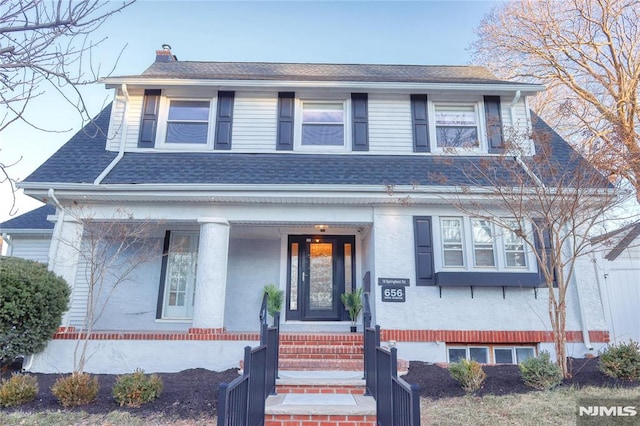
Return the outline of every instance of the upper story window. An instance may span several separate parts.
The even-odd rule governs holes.
[[[464,266],[463,235],[462,218],[442,218],[441,221],[442,239],[443,251],[443,262],[444,266]]]
[[[302,121],[301,146],[345,146],[345,107],[344,102],[315,102],[302,101]]]
[[[170,100],[168,110],[165,143],[172,144],[208,144],[210,110],[211,102],[208,100]]]
[[[477,154],[504,152],[504,139],[501,116],[502,110],[499,96],[438,95],[415,94],[410,96],[412,121],[413,148],[414,152]]]
[[[227,150],[231,149],[232,130],[235,93],[230,91],[215,91],[192,87],[190,88],[179,88],[145,90],[138,142],[138,148],[181,149],[187,149],[199,150],[206,149]]]
[[[297,110],[295,146],[297,150],[326,152],[345,151],[350,148],[350,139],[348,135],[348,100],[335,100],[299,99]]]
[[[481,119],[483,115],[483,106],[481,100],[448,101],[430,100],[430,113],[432,126],[430,126],[431,139],[434,143],[433,150],[438,151],[448,151],[452,150],[469,151],[477,151],[486,150],[486,143],[484,133],[485,126]]]
[[[434,103],[435,129],[437,148],[479,148],[480,144],[479,135],[477,103]]]

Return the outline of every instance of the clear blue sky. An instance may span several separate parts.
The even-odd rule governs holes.
[[[468,48],[475,38],[474,31],[483,17],[496,3],[487,1],[308,1],[147,1],[141,0],[106,22],[99,34],[109,38],[94,52],[94,63],[102,63],[101,76],[108,74],[120,50],[126,44],[125,50],[112,75],[139,74],[153,62],[156,50],[164,43],[168,43],[179,60],[362,63],[463,65],[470,63]],[[47,94],[32,105],[29,117],[44,128],[66,132],[48,133],[33,130],[23,125],[14,125],[0,134],[0,161],[6,164],[21,160],[8,170],[14,178],[25,178],[72,136],[80,127],[79,115],[53,94]],[[96,114],[112,95],[102,84],[85,90],[91,114]],[[0,222],[9,219],[8,203],[9,195],[7,185],[0,186]],[[19,194],[18,214],[40,205]]]

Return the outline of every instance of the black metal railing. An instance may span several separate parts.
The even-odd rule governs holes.
[[[371,327],[371,312],[368,293],[365,292],[363,317],[364,327],[364,358],[366,390],[365,395],[373,396],[376,401],[377,425],[406,426],[420,426],[420,394],[418,385],[410,385],[397,375],[397,348],[386,349],[380,346],[380,326]]]
[[[265,294],[260,312],[260,346],[253,348],[249,346],[244,348],[243,374],[229,383],[220,383],[218,397],[218,426],[260,426],[264,424],[265,401],[268,395],[275,394],[275,386],[278,373],[279,313],[275,313],[273,326],[269,327],[267,322],[266,299]]]

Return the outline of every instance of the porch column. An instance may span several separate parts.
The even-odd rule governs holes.
[[[196,287],[192,328],[205,328],[222,329],[224,325],[224,316],[227,276],[227,271],[229,240],[229,222],[224,218],[206,217],[197,219],[200,224],[200,233],[197,266]]]

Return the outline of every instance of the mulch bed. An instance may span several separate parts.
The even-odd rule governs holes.
[[[100,390],[97,400],[92,404],[65,410],[72,411],[82,411],[92,414],[106,414],[114,410],[127,411],[137,416],[159,416],[178,419],[200,419],[216,414],[218,387],[220,383],[229,382],[238,376],[237,369],[232,369],[222,372],[214,372],[203,369],[191,369],[176,373],[159,373],[164,382],[164,391],[158,399],[139,408],[118,407],[111,395],[111,389],[116,379],[116,375],[99,375]],[[452,379],[447,369],[432,364],[421,362],[411,362],[409,372],[404,378],[407,382],[420,384],[421,396],[435,399],[440,398],[461,396],[465,394],[458,383]],[[518,366],[512,365],[484,366],[487,377],[484,386],[476,395],[501,395],[530,392],[534,390],[526,386],[521,381]],[[573,377],[564,381],[562,385],[569,386],[632,387],[640,386],[639,382],[625,382],[607,377],[598,370],[598,359],[576,359],[570,358],[569,361]],[[4,408],[5,411],[35,412],[49,410],[63,410],[49,389],[60,375],[54,374],[34,374],[38,380],[40,391],[38,397],[33,401],[15,408]],[[2,374],[3,379],[10,376],[11,371],[7,371]],[[15,371],[20,366],[13,366]]]

